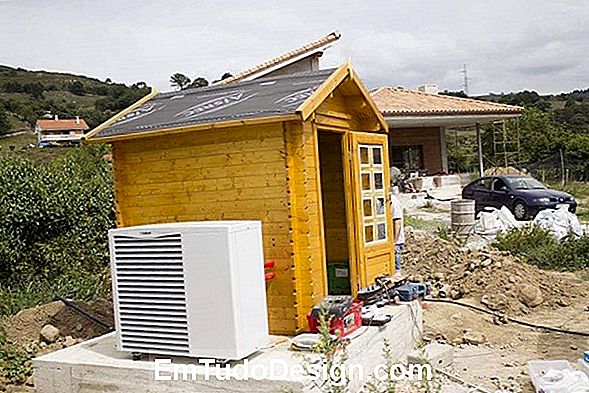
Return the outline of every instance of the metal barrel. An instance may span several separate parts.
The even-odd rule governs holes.
[[[451,225],[453,234],[459,238],[465,239],[472,234],[475,222],[475,201],[466,199],[451,200]]]

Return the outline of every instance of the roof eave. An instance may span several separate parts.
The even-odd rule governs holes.
[[[220,122],[199,124],[193,125],[157,129],[133,133],[121,135],[116,135],[104,137],[95,137],[87,140],[87,143],[109,143],[119,141],[130,140],[139,138],[152,137],[175,134],[186,132],[201,131],[242,126],[247,126],[279,122],[292,121],[301,120],[298,114],[282,114],[248,119],[222,121]]]
[[[521,116],[520,112],[512,113],[476,114],[447,114],[425,115],[384,115],[389,127],[394,128],[408,128],[431,127],[469,127],[478,124],[487,124]]]

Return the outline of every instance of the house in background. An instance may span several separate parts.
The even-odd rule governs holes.
[[[445,134],[445,128],[468,127],[474,127],[477,131],[477,138],[479,142],[479,168],[482,173],[482,156],[480,142],[480,126],[520,116],[523,111],[522,107],[508,105],[465,98],[437,94],[437,89],[435,85],[430,84],[421,86],[418,91],[388,87],[381,87],[371,91],[371,95],[387,122],[390,130],[389,144],[390,164],[402,170],[416,170],[431,175],[443,173],[448,173],[448,167]]]
[[[36,123],[35,129],[38,139],[38,145],[42,147],[50,145],[62,145],[79,144],[84,134],[89,128],[85,120],[77,116],[75,119],[59,119],[57,115],[52,119],[39,119]]]

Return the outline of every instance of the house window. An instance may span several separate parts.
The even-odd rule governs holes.
[[[402,170],[410,171],[415,170],[419,170],[424,168],[423,151],[423,146],[419,145],[415,146],[392,147],[392,165]]]
[[[380,145],[360,145],[358,152],[360,160],[360,168],[362,203],[363,225],[364,240],[366,244],[370,244],[387,240],[386,202],[385,193],[384,168],[383,161],[383,147]]]

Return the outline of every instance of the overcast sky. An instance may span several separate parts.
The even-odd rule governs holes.
[[[161,90],[169,90],[169,76],[175,72],[215,79],[227,71],[235,73],[338,29],[343,36],[323,57],[322,66],[337,66],[349,58],[368,87],[387,85],[414,88],[421,83],[437,83],[440,89],[462,90],[461,66],[467,63],[470,94],[531,89],[547,93],[589,88],[589,5],[588,1],[540,0],[528,1],[478,0],[450,1],[298,0],[284,1],[92,0],[0,0],[0,63],[24,68],[63,71],[126,82],[145,81]]]

